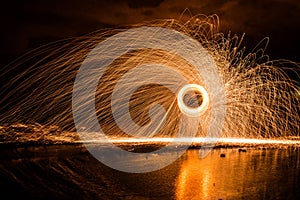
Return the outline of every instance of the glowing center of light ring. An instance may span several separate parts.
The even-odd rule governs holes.
[[[209,104],[209,97],[207,91],[201,86],[197,84],[188,84],[181,88],[177,95],[177,99],[178,105],[181,111],[182,112],[187,115],[194,117],[202,115],[207,109]],[[201,95],[203,99],[201,105],[195,108],[193,108],[187,105],[186,104],[184,101],[184,95],[191,91],[198,92],[201,94]]]

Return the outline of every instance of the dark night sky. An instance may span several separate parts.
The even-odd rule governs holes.
[[[200,14],[216,14],[220,17],[221,31],[225,33],[231,31],[234,33],[246,33],[245,45],[250,49],[262,39],[267,36],[271,39],[266,53],[273,59],[278,59],[282,58],[300,62],[299,38],[300,32],[300,0],[231,0],[227,1],[223,0],[156,0],[150,1],[128,0],[101,1],[95,0],[68,0],[64,1],[56,0],[32,1],[34,0],[22,1],[11,0],[9,3],[2,4],[0,9],[1,30],[0,32],[1,36],[0,63],[2,68],[9,62],[31,49],[58,39],[73,37],[88,33],[104,27],[110,27],[116,25],[125,25],[137,23],[147,20],[166,18],[176,18],[177,20],[186,7],[193,15]]]

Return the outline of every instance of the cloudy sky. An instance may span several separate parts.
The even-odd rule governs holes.
[[[128,0],[110,0],[106,1],[92,0],[67,0],[63,1],[59,0],[48,0],[40,1],[34,0],[20,1],[12,0],[7,3],[1,5],[0,12],[1,27],[0,36],[1,34],[0,63],[2,66],[18,56],[30,50],[31,49],[55,40],[77,36],[91,32],[99,29],[116,25],[128,25],[156,19],[174,18],[178,20],[184,10],[188,9],[189,12],[185,12],[185,16],[200,14],[207,14],[205,15],[217,14],[220,19],[221,31],[225,33],[229,31],[236,33],[246,33],[246,38],[245,43],[251,48],[265,37],[270,37],[270,42],[266,52],[274,59],[284,58],[300,62],[300,52],[298,44],[300,43],[300,0],[294,0],[194,0],[187,1],[183,0],[154,0],[150,1]]]

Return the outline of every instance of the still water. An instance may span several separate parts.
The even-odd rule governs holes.
[[[30,147],[0,148],[0,188],[2,196],[8,199],[107,199],[225,199],[300,199],[300,147],[273,148],[249,147],[243,149],[237,148],[217,148],[213,150],[204,158],[199,158],[199,149],[189,149],[183,156],[167,167],[153,172],[138,174],[121,172],[110,168],[102,164],[91,155],[83,145],[54,145]]]

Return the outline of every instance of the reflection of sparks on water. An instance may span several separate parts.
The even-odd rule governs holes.
[[[297,176],[292,176],[294,170],[297,175],[299,171],[299,151],[295,151],[290,149],[283,150],[277,149],[268,150],[264,149],[256,149],[242,154],[235,149],[216,149],[203,159],[199,159],[197,150],[193,150],[187,151],[183,157],[181,167],[175,185],[176,190],[175,195],[177,200],[188,199],[272,199],[285,198],[286,191],[292,188],[298,189],[295,184],[298,180]],[[220,153],[226,153],[226,158],[220,157]],[[289,163],[288,167],[284,164],[287,160]],[[284,185],[278,184],[284,182]]]
[[[188,160],[184,161],[177,180],[176,189],[176,199],[194,199],[192,198],[199,199],[201,196],[201,199],[205,199],[209,198],[212,193],[211,189],[213,189],[211,186],[213,181],[211,175],[212,175],[211,166],[209,167],[206,162],[202,164],[200,164],[200,159],[194,159],[198,157],[193,157],[189,154],[196,152],[188,152],[187,155],[189,158]]]
[[[268,144],[273,145],[271,144],[277,145],[275,144],[282,145],[300,145],[300,138],[288,139],[262,139],[240,138],[205,138],[201,137],[195,138],[162,138],[156,137],[158,138],[128,138],[114,139],[110,139],[106,141],[100,140],[90,140],[78,141],[79,143],[83,142],[84,143],[105,143],[109,142],[116,143],[166,143],[194,144],[195,145],[203,143],[215,142],[217,139],[217,144],[229,144],[234,145],[238,144],[242,145],[253,144],[262,144],[260,145]]]

